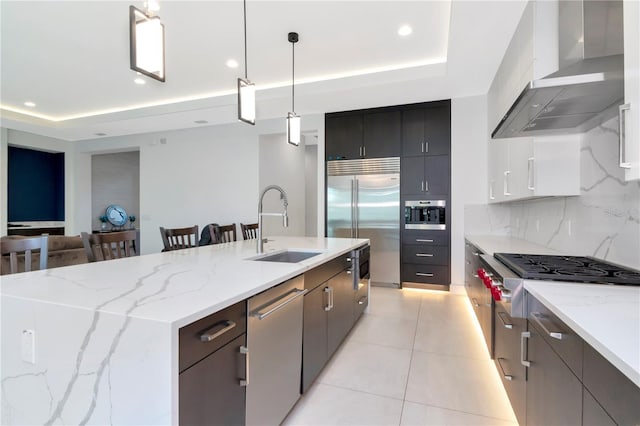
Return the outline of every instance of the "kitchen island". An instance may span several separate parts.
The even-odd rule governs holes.
[[[2,424],[178,424],[178,332],[179,328],[246,299],[348,252],[369,242],[365,239],[277,237],[265,245],[265,253],[287,249],[293,250],[318,251],[318,255],[297,263],[255,261],[255,241],[243,241],[21,274],[3,277],[1,285],[2,353]]]

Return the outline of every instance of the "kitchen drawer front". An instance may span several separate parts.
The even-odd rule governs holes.
[[[179,331],[179,371],[181,372],[192,365],[214,352],[232,340],[246,332],[246,301],[242,301],[223,310],[208,316],[195,322],[183,327]],[[200,337],[209,333],[211,340],[207,341],[202,341]]]
[[[585,343],[584,348],[584,363],[583,384],[616,423],[622,425],[640,425],[640,388],[636,385],[592,347]]]
[[[334,276],[346,269],[351,267],[351,253],[348,253],[325,263],[304,273],[304,288],[310,290],[325,282]]]
[[[424,264],[433,265],[447,265],[449,262],[449,246],[438,246],[430,245],[426,246],[416,245],[403,245],[402,256],[402,261],[405,263]]]
[[[432,231],[403,230],[402,237],[402,244],[423,245],[449,245],[449,234],[446,230]]]
[[[552,348],[579,379],[582,379],[583,361],[583,340],[576,333],[540,302],[532,296],[528,294],[528,320],[537,328],[538,332],[542,337]]]
[[[402,282],[411,282],[433,284],[441,284],[448,285],[450,282],[450,275],[449,266],[431,265],[426,265],[403,263],[402,266]]]

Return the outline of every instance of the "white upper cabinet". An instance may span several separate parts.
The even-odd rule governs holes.
[[[627,181],[640,179],[640,2],[636,0],[625,0],[623,4],[624,10],[624,84],[625,104],[620,107],[620,166],[625,169],[625,177]]]
[[[489,141],[489,203],[495,203],[513,201],[538,197],[559,196],[571,196],[580,195],[580,135],[563,135],[555,136],[524,138],[496,139]]]

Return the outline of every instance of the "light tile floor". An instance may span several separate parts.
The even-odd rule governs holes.
[[[443,292],[407,290],[372,287],[370,308],[358,322],[311,388],[298,402],[285,421],[285,425],[479,425],[517,426],[516,420],[493,363],[483,342],[480,330],[466,296]]]

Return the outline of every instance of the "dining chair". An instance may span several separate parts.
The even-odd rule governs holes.
[[[242,235],[244,240],[256,239],[257,237],[258,223],[248,224],[244,224],[240,224]]]
[[[159,227],[164,247],[163,251],[169,251],[188,248],[198,247],[199,229],[198,224],[191,227],[181,228],[169,228]]]
[[[9,274],[20,272],[18,268],[18,259],[19,255],[24,255],[24,272],[28,272],[32,270],[32,252],[39,249],[39,270],[47,269],[48,249],[48,234],[42,234],[41,236],[18,239],[9,239],[3,240],[0,244],[0,251],[2,256],[8,255],[9,259],[10,269]]]
[[[216,225],[212,224],[208,225],[209,230],[211,238],[211,241],[215,244],[231,242],[237,241],[236,230],[235,223],[228,225]]]
[[[90,234],[83,232],[81,234],[84,247],[89,262],[94,262],[135,256],[139,255],[139,251],[138,230],[126,230],[126,231]]]

